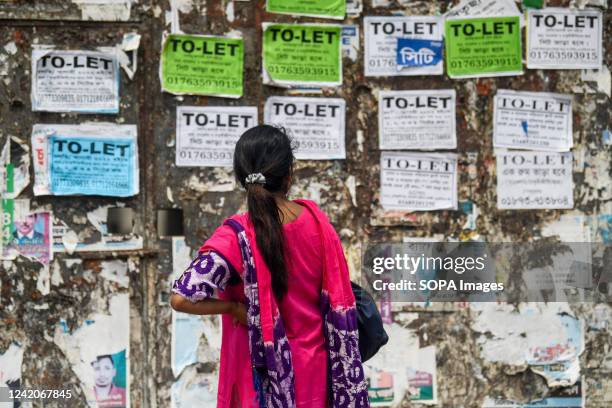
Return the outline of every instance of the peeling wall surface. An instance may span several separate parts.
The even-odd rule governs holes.
[[[167,304],[172,278],[225,218],[245,209],[244,193],[236,185],[229,167],[176,167],[175,162],[177,106],[256,106],[262,124],[265,100],[272,96],[305,95],[300,92],[262,84],[262,22],[331,22],[323,19],[267,13],[263,1],[211,0],[0,0],[0,150],[12,137],[11,152],[30,148],[33,125],[107,122],[136,125],[138,134],[139,194],[129,197],[33,195],[33,167],[29,168],[30,181],[16,199],[27,199],[32,211],[49,211],[65,224],[66,231],[48,267],[25,256],[0,262],[0,375],[0,386],[16,374],[8,369],[20,366],[21,388],[74,388],[73,399],[31,403],[33,407],[88,407],[93,383],[85,361],[103,336],[121,349],[121,341],[127,342],[130,407],[215,407],[221,327],[216,317],[188,320],[175,314]],[[610,75],[607,67],[612,66],[612,15],[605,0],[547,0],[547,7],[588,7],[603,11],[603,71],[596,75],[576,70],[524,70],[524,75],[454,80],[445,75],[421,76],[364,77],[364,16],[417,15],[443,15],[454,1],[364,0],[360,11],[340,23],[359,26],[359,48],[343,58],[343,86],[325,89],[316,95],[346,100],[346,160],[298,160],[290,196],[314,199],[328,215],[343,241],[352,275],[359,276],[361,250],[368,242],[397,241],[413,238],[523,242],[554,235],[562,241],[610,242],[612,218],[612,164]],[[491,303],[423,305],[392,303],[389,344],[366,365],[368,372],[383,389],[387,385],[379,370],[384,369],[393,375],[394,400],[381,406],[409,407],[418,405],[410,395],[407,365],[427,371],[427,358],[433,362],[437,407],[520,407],[503,401],[523,403],[578,390],[587,408],[612,407],[612,303],[553,303],[495,304]],[[383,211],[380,201],[380,154],[378,134],[378,93],[385,90],[421,90],[428,89],[455,89],[459,209],[415,212]],[[496,168],[493,150],[493,98],[498,89],[573,94],[573,161],[574,205],[572,210],[499,210],[496,205]],[[34,45],[51,45],[64,50],[90,50],[121,45],[125,35],[134,32],[142,36],[136,52],[137,69],[132,79],[121,69],[119,114],[33,112],[31,104],[31,52]],[[238,31],[244,39],[244,95],[239,99],[171,94],[160,91],[159,65],[163,32],[169,33],[172,20],[187,34],[224,35]],[[107,207],[125,207],[135,210],[134,235],[139,243],[128,251],[101,251],[94,246],[70,253],[72,243],[98,244],[105,237],[96,220],[105,217]],[[573,380],[565,384],[529,360],[525,349],[552,344],[571,344],[578,360],[563,368]],[[180,207],[184,213],[184,240],[157,237],[156,210]],[[175,356],[179,341],[178,323],[196,339],[190,355]]]

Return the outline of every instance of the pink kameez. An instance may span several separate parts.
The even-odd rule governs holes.
[[[291,350],[291,357],[295,378],[295,401],[298,408],[327,408],[327,357],[320,304],[323,279],[322,241],[316,220],[311,212],[305,208],[295,220],[284,226],[286,249],[285,257],[288,276],[288,292],[279,305],[279,309]],[[222,315],[222,339],[217,408],[254,408],[259,406],[254,388],[247,326],[234,324],[230,315]],[[194,301],[210,297],[214,290],[220,299],[245,301],[244,284],[227,285],[231,273],[244,277],[243,263],[237,236],[229,225],[220,226],[200,249],[200,258],[207,250],[219,256],[208,257],[207,262],[214,262],[216,271],[222,271],[217,279],[199,282],[195,273],[191,273],[189,268],[174,284],[173,291]]]

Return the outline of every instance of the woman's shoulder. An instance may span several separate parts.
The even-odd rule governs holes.
[[[304,199],[295,199],[294,202],[301,204],[308,208],[313,216],[323,229],[323,231],[336,233],[335,229],[330,220],[328,216],[318,205],[315,201]]]
[[[224,222],[218,226],[199,249],[199,253],[210,251],[216,252],[219,255],[237,271],[240,273],[242,269],[242,258],[239,241],[236,233],[231,226]],[[236,217],[234,216],[227,218],[230,219]]]
[[[236,234],[236,232],[228,222],[228,220],[234,220],[244,226],[246,221],[247,215],[246,213],[237,213],[224,219],[222,223],[210,234],[200,249],[201,252],[206,249],[211,249],[211,246],[218,250],[221,249],[230,249],[237,246],[235,244],[238,240]]]
[[[302,198],[291,200],[295,203],[296,203],[311,207],[312,208],[320,209],[318,205],[315,201],[307,199]]]
[[[316,202],[308,199],[296,199],[292,202],[299,204],[308,208],[317,218],[322,219],[328,221],[328,218],[325,212],[320,208]]]
[[[224,226],[229,227],[229,225],[228,221],[233,220],[231,221],[236,221],[242,225],[243,227],[247,227],[246,226],[249,221],[249,217],[248,212],[244,212],[240,213],[237,213],[233,215],[226,218],[221,225],[222,228]]]

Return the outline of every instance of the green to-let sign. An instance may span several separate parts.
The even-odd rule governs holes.
[[[266,7],[266,11],[274,13],[298,15],[338,19],[344,19],[346,11],[346,0],[267,0]]]
[[[522,74],[522,59],[520,22],[519,15],[510,17],[492,17],[447,19],[445,23],[445,36],[447,73],[451,78],[517,75]]]
[[[304,24],[286,24],[264,23],[263,54],[264,83],[289,86],[309,86],[336,86],[342,84],[341,31],[341,26],[325,24],[316,25]]]
[[[169,34],[163,42],[160,67],[160,78],[163,91],[175,94],[183,94],[206,95],[236,98],[242,97],[243,91],[244,47],[242,38],[233,38],[198,35]]]

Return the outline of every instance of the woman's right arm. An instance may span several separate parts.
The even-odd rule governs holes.
[[[231,275],[230,267],[220,255],[213,251],[205,251],[197,256],[179,278],[174,281],[170,301],[171,307],[175,310],[180,312],[200,315],[231,314],[239,323],[246,324],[246,307],[238,302],[217,299],[212,298],[217,290],[224,290]]]
[[[176,293],[172,293],[170,300],[171,307],[175,310],[184,313],[202,315],[231,314],[238,322],[246,325],[246,310],[245,306],[238,302],[233,301],[221,300],[212,298],[198,301],[193,303],[183,296]]]

